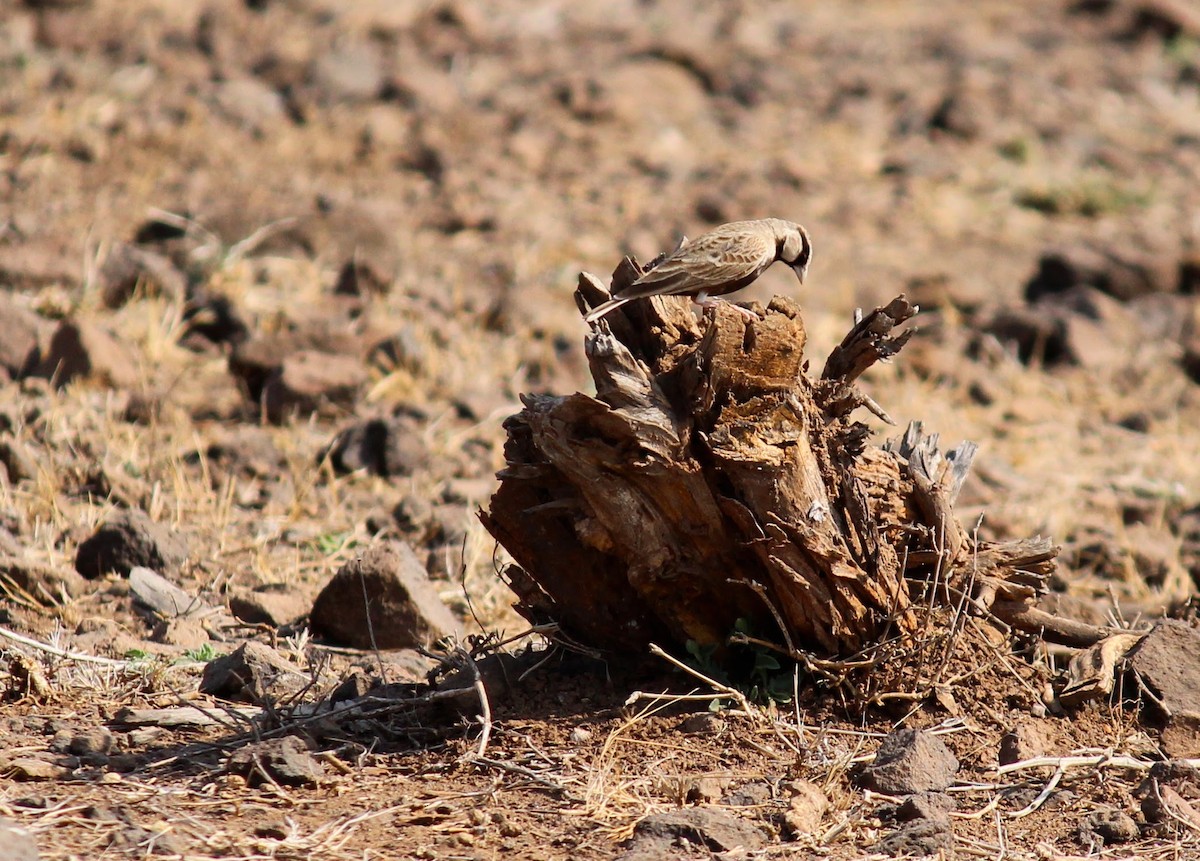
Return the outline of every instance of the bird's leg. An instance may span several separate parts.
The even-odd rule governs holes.
[[[718,298],[708,296],[706,293],[702,292],[695,296],[694,302],[703,309],[715,308],[722,304],[726,305],[751,320],[758,320],[759,316],[752,311],[737,305],[730,302],[725,302]]]

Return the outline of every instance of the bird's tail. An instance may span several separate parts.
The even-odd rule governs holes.
[[[588,324],[592,324],[603,317],[616,308],[631,300],[627,298],[612,298],[597,306],[587,313],[584,319]]]

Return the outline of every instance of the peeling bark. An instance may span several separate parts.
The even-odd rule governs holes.
[[[954,517],[953,504],[976,449],[970,442],[944,453],[918,423],[882,447],[867,446],[868,428],[850,417],[860,406],[887,417],[854,383],[871,365],[897,355],[914,331],[900,329],[918,310],[901,296],[856,323],[813,381],[807,376],[806,335],[798,304],[777,296],[754,322],[724,304],[707,310],[698,322],[686,298],[658,297],[626,305],[601,320],[584,341],[597,395],[525,396],[523,411],[507,420],[506,469],[482,522],[518,563],[505,572],[527,619],[555,622],[579,641],[616,651],[643,651],[651,640],[722,645],[740,617],[766,632],[782,624],[785,642],[831,655],[855,654],[888,635],[914,632],[926,603],[952,607],[968,591],[976,608],[1035,598],[1045,577],[1017,576],[1022,564],[1053,566],[1054,547],[979,548]],[[596,277],[583,273],[575,297],[582,313],[609,294]],[[644,271],[627,257],[613,274],[612,290]]]

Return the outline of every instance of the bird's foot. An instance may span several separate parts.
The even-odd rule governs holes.
[[[730,302],[725,301],[715,297],[706,296],[702,294],[695,299],[695,303],[703,309],[715,309],[719,306],[723,305],[730,308],[746,317],[747,319],[756,321],[760,319],[758,315],[753,311]]]

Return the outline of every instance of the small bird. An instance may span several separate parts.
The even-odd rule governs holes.
[[[812,247],[807,232],[799,224],[779,219],[770,218],[726,223],[691,241],[683,240],[675,251],[627,287],[590,311],[585,318],[590,325],[616,308],[635,299],[661,295],[688,295],[703,307],[714,304],[713,296],[728,294],[748,286],[776,261],[782,261],[794,270],[802,285],[812,256]],[[754,316],[751,312],[733,306],[743,313]]]

